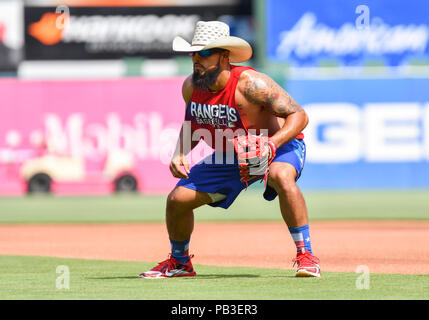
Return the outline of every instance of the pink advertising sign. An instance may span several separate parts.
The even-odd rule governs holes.
[[[174,149],[185,112],[185,105],[182,98],[181,89],[183,77],[161,79],[147,79],[135,78],[112,80],[25,81],[14,79],[0,79],[0,194],[23,194],[30,189],[36,191],[45,189],[47,182],[53,193],[108,193],[121,186],[118,190],[126,190],[136,184],[136,189],[143,193],[164,193],[173,188],[177,180],[171,176],[168,166]]]

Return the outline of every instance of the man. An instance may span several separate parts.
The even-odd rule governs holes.
[[[306,205],[303,197],[296,183],[303,168],[305,157],[305,146],[302,133],[308,122],[307,115],[288,93],[267,76],[249,67],[235,66],[229,63],[241,63],[251,58],[252,50],[248,42],[236,37],[229,37],[229,26],[219,21],[198,21],[191,45],[179,36],[173,40],[173,50],[179,52],[190,52],[194,66],[194,73],[185,80],[182,89],[183,97],[187,105],[185,120],[170,167],[173,176],[181,179],[168,196],[166,211],[166,223],[172,250],[169,258],[150,270],[139,276],[143,278],[158,278],[192,276],[196,276],[189,254],[189,244],[194,225],[194,209],[206,204],[216,207],[228,208],[243,189],[249,184],[261,179],[266,179],[267,185],[263,196],[267,200],[272,200],[278,196],[282,216],[297,247],[297,255],[294,260],[298,265],[296,277],[320,277],[319,261],[312,253]],[[205,142],[216,149],[214,153],[190,169],[186,156],[197,143],[199,139],[192,139],[197,132],[209,133],[203,135]],[[234,132],[234,139],[225,139],[219,132]],[[227,159],[231,149],[235,151],[233,159]]]

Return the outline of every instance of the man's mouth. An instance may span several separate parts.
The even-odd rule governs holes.
[[[203,71],[204,69],[204,67],[202,65],[198,64],[194,64],[194,70],[199,70]]]

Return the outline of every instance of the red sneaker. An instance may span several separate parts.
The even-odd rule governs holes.
[[[297,256],[296,258],[291,261],[295,264],[295,262],[298,266],[296,274],[296,277],[320,277],[321,275],[319,263],[320,261],[317,257],[313,256],[309,251],[307,251],[301,250],[303,251],[298,251]]]
[[[196,276],[196,273],[193,268],[191,261],[194,255],[191,255],[189,261],[184,264],[180,262],[170,255],[168,259],[161,262],[155,267],[150,270],[139,275],[140,278],[157,279],[161,278],[178,277],[189,277]]]

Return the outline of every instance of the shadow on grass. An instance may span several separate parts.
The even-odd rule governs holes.
[[[259,275],[251,274],[233,274],[229,275],[209,274],[199,274],[195,277],[176,277],[184,280],[186,279],[190,280],[195,279],[217,279],[236,278],[256,278],[260,277]],[[141,279],[136,275],[134,276],[122,276],[100,277],[91,277],[85,279],[92,280],[112,280]]]
[[[137,275],[133,276],[120,276],[102,277],[89,277],[85,279],[92,280],[117,280],[122,279],[120,280],[127,279],[138,279],[140,278]]]
[[[222,274],[224,275],[216,274],[198,274],[197,277],[197,279],[215,279],[234,278],[256,278],[260,277],[260,275],[250,274]]]

